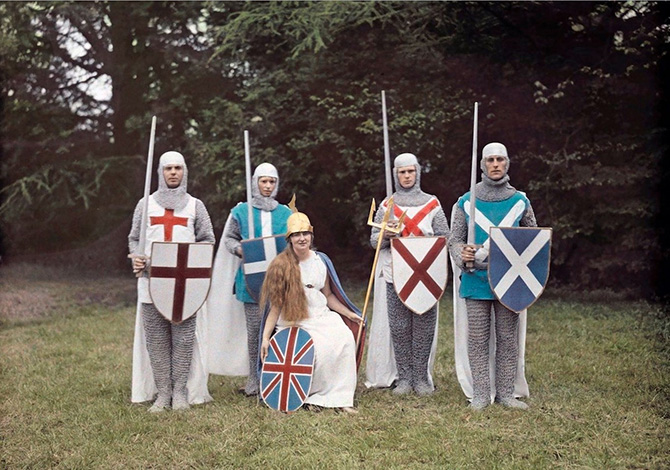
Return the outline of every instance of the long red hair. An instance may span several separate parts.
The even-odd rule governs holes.
[[[306,319],[308,315],[307,300],[301,278],[299,262],[289,241],[283,252],[276,256],[267,269],[261,292],[260,306],[264,306],[268,303],[278,309],[283,319],[288,322],[295,322]]]

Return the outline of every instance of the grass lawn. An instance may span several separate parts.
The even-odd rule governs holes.
[[[527,378],[531,389],[530,410],[525,412],[492,406],[480,413],[471,412],[457,382],[453,364],[453,332],[451,298],[441,301],[438,353],[434,375],[438,389],[432,397],[396,397],[384,390],[365,390],[361,373],[356,402],[360,414],[351,416],[330,411],[281,414],[235,392],[245,378],[210,376],[210,391],[215,401],[184,412],[147,413],[147,405],[130,404],[131,355],[134,319],[135,284],[133,278],[97,278],[11,265],[0,270],[0,469],[83,468],[373,468],[492,468],[496,469],[543,468],[595,469],[670,468],[669,395],[668,329],[657,307],[643,302],[580,299],[547,295],[532,307],[529,315],[526,351]],[[364,292],[362,284],[353,296],[361,305]]]

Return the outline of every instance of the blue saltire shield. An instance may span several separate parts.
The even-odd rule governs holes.
[[[267,269],[270,263],[286,246],[286,240],[284,235],[278,235],[246,240],[242,240],[241,244],[243,253],[243,270],[247,290],[255,301],[259,303],[261,289]]]
[[[491,288],[499,301],[512,311],[519,312],[527,308],[535,302],[543,292],[548,280],[552,232],[552,228],[530,227],[490,227],[490,243],[488,277]]]
[[[261,396],[263,400],[269,407],[280,411],[289,412],[294,411],[301,407],[309,393],[314,365],[314,349],[312,337],[304,329],[297,327],[291,327],[280,330],[272,337],[269,344],[268,354],[261,369],[260,384]]]

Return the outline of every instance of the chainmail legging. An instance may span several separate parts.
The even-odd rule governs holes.
[[[258,378],[257,374],[259,347],[259,340],[261,320],[260,315],[259,305],[251,303],[244,303],[247,332],[247,344],[249,356],[249,373],[245,390],[247,394],[258,393]]]
[[[398,381],[410,383],[414,386],[428,384],[428,365],[434,334],[437,315],[436,305],[420,316],[407,308],[399,298],[391,283],[387,283],[387,306],[390,330],[398,374]]]
[[[491,307],[493,306],[495,314],[496,352],[495,359],[495,379],[496,397],[500,399],[513,398],[518,352],[518,314],[506,308],[498,301],[465,299],[468,317],[468,355],[473,381],[473,400],[485,401],[490,400],[489,346],[491,322]]]
[[[148,353],[158,394],[157,401],[164,406],[169,405],[172,397],[183,400],[187,400],[187,392],[186,387],[192,360],[196,321],[196,314],[190,317],[179,324],[172,324],[161,315],[153,304],[142,303],[142,315]]]

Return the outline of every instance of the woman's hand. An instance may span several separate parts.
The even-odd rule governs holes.
[[[361,323],[363,320],[362,318],[353,312],[352,311],[348,311],[346,316],[351,320],[357,323]]]
[[[268,354],[269,348],[269,340],[265,338],[263,338],[261,346],[260,357],[261,357],[261,361],[263,364]]]

